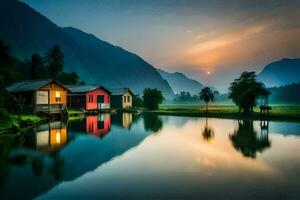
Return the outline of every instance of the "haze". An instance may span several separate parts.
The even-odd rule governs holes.
[[[200,0],[114,0],[62,0],[58,1],[48,0],[25,0],[25,2],[60,26],[72,26],[93,34],[101,39],[121,47],[137,54],[156,67],[172,72],[179,71],[205,84],[216,87],[223,92],[227,89],[230,82],[243,71],[259,71],[268,63],[285,58],[295,58],[300,56],[300,1],[296,0],[229,0],[225,1],[217,0],[208,1]]]

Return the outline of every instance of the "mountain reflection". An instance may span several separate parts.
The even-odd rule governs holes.
[[[256,158],[257,151],[258,152],[262,152],[266,149],[272,146],[271,145],[271,144],[268,137],[268,133],[266,127],[261,124],[261,132],[259,133],[256,132],[253,125],[253,121],[249,120],[244,120],[242,121],[238,121],[238,127],[233,133],[229,135],[229,137],[235,149],[239,151],[246,157]]]

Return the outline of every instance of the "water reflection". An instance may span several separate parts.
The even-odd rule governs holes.
[[[163,128],[163,122],[160,116],[155,114],[152,114],[148,113],[150,114],[145,114],[143,115],[144,123],[144,127],[146,131],[154,132],[155,133],[159,131]]]
[[[87,116],[86,119],[86,132],[94,135],[99,137],[103,137],[110,131],[111,125],[111,121],[110,114],[98,114],[100,115],[92,116]]]
[[[52,154],[59,150],[61,148],[67,143],[68,139],[67,122],[63,121],[55,121],[44,125],[39,126],[33,129],[31,134],[26,134],[25,137],[25,146],[37,149],[39,151],[47,153]]]
[[[233,144],[234,148],[241,152],[242,152],[243,155],[247,157],[256,158],[257,151],[258,152],[262,152],[266,149],[271,147],[271,144],[268,137],[268,132],[264,131],[267,130],[263,125],[261,128],[261,132],[259,133],[255,130],[253,125],[253,121],[249,120],[244,120],[242,121],[238,121],[238,127],[229,137]]]
[[[128,114],[89,116],[80,120],[65,122],[54,122],[34,128],[23,136],[14,136],[5,140],[0,137],[0,198],[19,199],[30,199],[38,197],[42,199],[99,198],[108,199],[112,198],[123,199],[129,197],[136,199],[196,199],[200,196],[213,199],[227,195],[229,199],[244,199],[253,191],[258,191],[258,197],[265,199],[279,195],[296,199],[300,196],[297,192],[299,187],[300,161],[300,137],[294,134],[290,136],[286,133],[300,133],[300,126],[296,123],[241,121],[221,119],[212,119],[149,115],[140,116]],[[279,133],[273,128],[284,125],[288,131]],[[15,186],[25,182],[20,188]],[[249,199],[254,199],[250,194]]]
[[[205,141],[209,142],[214,138],[215,132],[214,134],[214,129],[208,126],[208,120],[206,117],[205,121],[206,120],[205,126],[202,132],[202,136]]]

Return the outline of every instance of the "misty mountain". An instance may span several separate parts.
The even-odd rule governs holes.
[[[199,82],[195,80],[189,78],[183,74],[178,72],[172,73],[164,71],[160,69],[157,69],[161,76],[168,81],[168,82],[175,93],[179,93],[183,91],[189,92],[193,95],[198,95],[198,94],[204,86]]]
[[[86,33],[74,28],[63,28],[59,27],[44,16],[34,10],[24,3],[14,0],[2,0],[0,10],[0,38],[7,42],[12,49],[12,52],[15,56],[23,59],[31,57],[32,53],[39,53],[43,54],[54,45],[59,44],[65,56],[65,71],[69,72],[76,71],[82,80],[89,84],[101,84],[107,87],[129,87],[136,93],[141,93],[145,87],[156,88],[162,91],[165,97],[172,98],[174,94],[167,81],[164,80],[154,67],[138,56],[119,47],[110,44],[97,38],[93,35]]]
[[[264,67],[264,69],[258,74],[257,79],[261,81],[268,87],[276,87],[285,85],[298,82],[300,81],[300,59],[286,59],[286,58],[279,61],[273,62]]]

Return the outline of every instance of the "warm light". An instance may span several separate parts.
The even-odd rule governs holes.
[[[207,75],[210,75],[210,71],[207,71]]]
[[[58,143],[58,145],[61,141],[61,137],[60,132],[57,132],[56,135],[56,143]]]
[[[55,94],[56,99],[57,98],[61,97],[60,92],[56,91]]]

